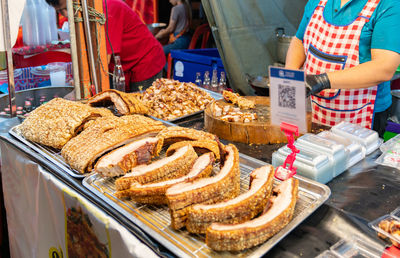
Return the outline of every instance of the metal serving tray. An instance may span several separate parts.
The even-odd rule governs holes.
[[[299,196],[292,221],[282,230],[263,244],[240,252],[216,252],[209,248],[205,243],[205,235],[190,234],[184,229],[179,231],[173,230],[170,226],[170,214],[166,205],[161,206],[137,204],[133,201],[117,199],[114,195],[115,192],[114,179],[102,178],[99,174],[95,173],[90,175],[83,180],[83,186],[95,194],[140,227],[146,232],[157,240],[172,252],[180,257],[230,257],[234,256],[253,257],[259,257],[266,253],[329,198],[330,194],[330,189],[326,186],[314,181],[298,176],[299,184]],[[240,154],[241,186],[241,192],[247,191],[249,184],[249,174],[255,168],[265,165],[266,163],[250,157],[246,155]]]
[[[9,134],[16,138],[23,143],[32,149],[36,152],[40,154],[65,172],[71,175],[72,177],[81,179],[88,175],[88,173],[84,174],[78,172],[77,170],[73,169],[69,166],[61,155],[61,150],[59,150],[32,142],[24,138],[21,134],[18,129],[19,125],[15,126],[9,130]]]

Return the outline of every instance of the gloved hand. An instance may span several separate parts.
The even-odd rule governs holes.
[[[308,97],[312,94],[316,94],[323,90],[332,88],[331,87],[330,82],[328,77],[326,73],[322,73],[324,74],[312,75],[306,75],[305,86],[306,84],[306,97]]]

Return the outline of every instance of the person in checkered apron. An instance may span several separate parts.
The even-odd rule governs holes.
[[[382,136],[388,119],[392,100],[390,90],[390,80],[400,63],[400,1],[396,0],[309,0],[305,8],[304,14],[297,32],[290,45],[286,60],[286,68],[295,69],[303,68],[306,73],[306,82],[307,96],[311,96],[314,122],[328,126],[332,126],[344,120],[375,130]]]

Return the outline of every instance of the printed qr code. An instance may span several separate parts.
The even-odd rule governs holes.
[[[278,92],[279,96],[278,101],[278,105],[281,107],[293,109],[296,109],[296,91],[295,87],[291,86],[283,85],[278,85]]]

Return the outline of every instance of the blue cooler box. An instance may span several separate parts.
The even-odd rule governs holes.
[[[204,80],[204,71],[209,71],[211,80],[212,76],[213,67],[217,68],[218,74],[218,80],[220,79],[220,75],[221,71],[225,71],[219,54],[217,48],[212,48],[208,49],[203,49],[171,50],[171,56],[173,60],[173,78],[182,82],[195,82],[197,72],[201,72],[201,79]]]

